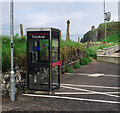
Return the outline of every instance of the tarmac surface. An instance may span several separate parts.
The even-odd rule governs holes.
[[[88,65],[83,66],[79,69],[75,69],[75,73],[67,73],[61,76],[61,84],[60,89],[57,90],[54,95],[40,95],[36,94],[28,95],[23,95],[17,96],[17,98],[15,102],[11,102],[8,98],[4,100],[3,101],[2,110],[5,111],[12,111],[10,112],[17,111],[25,111],[29,112],[38,111],[59,111],[61,112],[66,111],[67,113],[71,111],[74,112],[85,113],[89,111],[94,111],[94,113],[96,113],[100,111],[103,113],[111,113],[111,111],[118,113],[119,113],[120,103],[120,92],[119,88],[120,88],[118,84],[120,79],[118,73],[118,66],[117,64],[105,63],[93,62]]]

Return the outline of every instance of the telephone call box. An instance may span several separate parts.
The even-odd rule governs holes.
[[[29,90],[36,91],[45,91],[50,93],[54,90],[59,88],[60,86],[60,67],[61,63],[60,58],[60,30],[53,28],[28,28],[26,29],[27,39],[27,82],[28,92]]]

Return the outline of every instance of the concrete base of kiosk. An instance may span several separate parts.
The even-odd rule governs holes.
[[[51,92],[41,91],[28,91],[24,94],[37,94],[44,95],[42,94],[47,95],[54,95],[56,90],[55,88],[55,90]]]

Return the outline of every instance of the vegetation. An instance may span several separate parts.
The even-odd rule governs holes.
[[[66,41],[62,40],[61,39],[60,48],[61,55],[60,53],[60,58],[63,64],[63,65],[67,65],[65,63],[68,59],[71,54],[73,59],[77,56],[74,56],[78,53],[81,54],[81,55],[86,53],[86,50],[80,43],[74,42],[70,40],[69,39],[68,44]],[[18,65],[19,66],[24,68],[25,70],[26,68],[26,40],[25,36],[21,38],[18,37],[18,35],[15,35],[14,38],[14,66]],[[10,63],[11,65],[10,60],[11,60],[10,57],[11,56],[10,53],[10,37],[6,36],[2,36],[1,39],[2,37],[2,68],[3,72],[4,72],[10,69]],[[66,68],[67,72],[69,70],[68,68]],[[70,69],[71,70],[71,67]]]
[[[74,69],[76,69],[80,68],[80,63],[78,62],[76,62],[73,66]]]
[[[98,51],[94,49],[96,48],[90,48],[86,51],[86,55],[88,58],[91,57],[95,59],[97,59],[97,56],[96,51]]]
[[[119,37],[118,33],[114,33],[116,34],[109,35],[107,36],[106,41],[107,42],[120,43],[120,38],[117,37]],[[105,39],[101,40],[104,42],[105,42]]]
[[[107,26],[113,27],[112,26],[120,23],[120,22],[107,22]],[[103,27],[105,27],[105,25],[106,24],[102,23],[98,26]]]
[[[69,67],[69,64],[66,64],[64,71],[64,72],[73,73],[73,69],[70,65]]]
[[[67,65],[65,67],[65,72],[73,72],[72,69],[72,67],[69,67],[66,62],[68,62],[66,61],[70,58],[70,54],[73,59],[76,57],[76,54],[79,54],[83,57],[81,58],[80,59],[80,63],[76,62],[73,67],[75,69],[80,68],[80,65],[85,65],[89,63],[90,62],[91,62],[90,56],[91,57],[95,59],[97,59],[97,56],[96,51],[99,49],[103,49],[105,47],[104,42],[102,45],[98,45],[89,47],[89,49],[83,47],[80,43],[74,42],[70,40],[69,39],[68,44],[66,41],[62,40],[61,39],[60,48],[60,58],[62,62],[63,65]],[[26,40],[25,36],[21,38],[18,37],[18,35],[15,35],[14,40],[14,66],[18,65],[19,66],[24,68],[25,70],[26,68]],[[6,36],[2,36],[2,68],[3,72],[8,70],[9,68],[10,70],[10,37]],[[107,42],[110,42],[111,42],[112,39],[112,42],[113,42],[113,36],[117,43],[117,40],[117,34],[114,34],[107,37]],[[109,43],[107,45],[107,47],[114,46],[116,43]]]
[[[98,26],[98,28],[93,31],[89,30],[91,31],[88,31],[85,35],[84,33],[84,38],[80,40],[82,41],[80,42],[84,42],[84,43],[88,41],[88,40],[95,41],[104,41],[105,33],[105,25],[106,24],[102,23]],[[120,37],[119,39],[120,35],[120,29],[119,25],[120,27],[120,22],[107,22],[106,27],[107,25],[107,30],[106,28],[107,32],[107,42],[115,42],[116,44],[116,42],[120,43]]]
[[[84,57],[80,59],[80,65],[85,65],[89,64],[92,60],[91,59],[87,57]]]
[[[74,42],[70,40],[69,39],[68,44],[66,41],[62,40],[61,39],[60,48],[60,54],[61,52],[60,57],[61,60],[63,65],[65,65],[65,63],[68,59],[70,56],[70,54],[73,59],[74,59],[76,54],[83,54],[86,50],[85,49],[80,43]]]
[[[15,66],[16,64],[20,66],[25,68],[26,64],[26,41],[25,36],[21,38],[17,38],[15,35],[14,40],[14,62]],[[6,70],[10,68],[10,38],[6,36],[2,36],[2,70],[4,71],[8,71]]]

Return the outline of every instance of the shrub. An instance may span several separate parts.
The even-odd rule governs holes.
[[[73,66],[74,69],[76,69],[80,68],[80,66],[79,62],[76,62]]]
[[[8,68],[9,70],[10,66],[10,60],[11,62],[10,57],[10,38],[9,38],[5,36],[3,37],[2,38],[2,69],[3,73],[5,70],[6,72]]]
[[[86,65],[90,63],[89,62],[91,61],[91,59],[86,57],[82,57],[80,60],[80,64],[82,65]]]
[[[73,68],[71,67],[67,64],[66,64],[64,72],[73,73]]]
[[[17,34],[14,38],[14,66],[17,65],[22,66],[20,67],[25,67],[26,63],[26,41],[25,37],[20,38],[16,38],[19,36]],[[9,69],[10,69],[11,62],[9,61],[11,61],[11,57],[10,52],[11,54],[10,45],[10,37],[4,36],[2,36],[2,71],[4,72],[8,70]]]
[[[79,43],[69,40],[68,43],[66,41],[62,40],[59,40],[61,41],[60,44],[60,58],[62,62],[63,65],[65,65],[65,63],[70,57],[70,61],[72,60],[76,60],[76,56],[75,56],[76,54],[81,55],[87,50]],[[26,66],[26,36],[22,37],[21,39],[17,33],[14,37],[14,66],[18,65],[19,66],[25,68]],[[2,67],[3,71],[8,71],[6,70],[10,69],[10,56],[11,58],[10,53],[10,37],[8,36],[1,36],[0,38],[2,38]],[[73,72],[73,70],[70,66],[69,69],[67,67],[66,72]]]
[[[97,55],[95,50],[89,49],[89,52],[86,53],[86,56],[88,53],[89,56],[95,59],[97,59]]]
[[[10,51],[9,50],[7,51],[2,51],[2,71],[4,72],[8,70],[6,69],[9,69],[11,64],[10,63],[11,59],[10,61]],[[9,52],[9,53],[8,54],[8,52]]]
[[[86,57],[90,57],[90,51],[86,50]]]
[[[89,58],[89,62],[92,62],[92,59]]]

